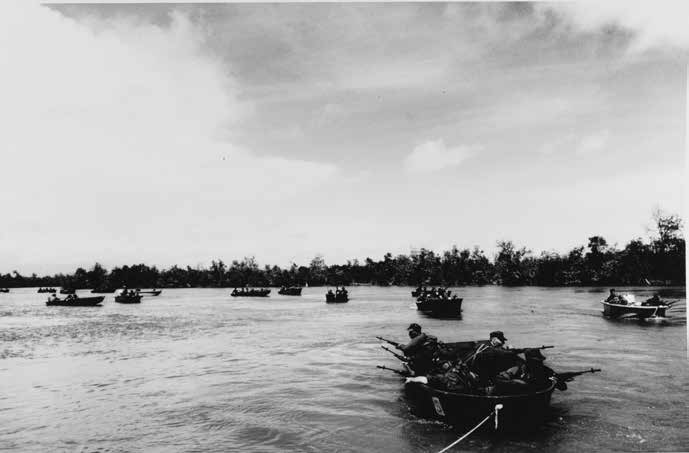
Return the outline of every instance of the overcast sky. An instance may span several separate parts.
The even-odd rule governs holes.
[[[142,262],[157,266],[209,264],[212,259],[232,260],[254,255],[260,264],[306,264],[318,253],[330,264],[425,247],[437,250],[477,245],[492,254],[497,240],[511,240],[538,253],[543,250],[567,251],[596,233],[621,246],[646,233],[655,207],[683,215],[689,7],[679,3],[612,3],[603,4],[398,3],[394,4],[55,5],[5,4],[0,5],[0,134],[2,227],[0,231],[0,272],[44,273],[65,272],[100,261],[107,267]]]

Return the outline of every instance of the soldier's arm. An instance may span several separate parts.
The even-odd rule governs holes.
[[[405,353],[421,344],[425,341],[426,337],[427,336],[423,333],[412,339],[406,345],[402,345],[398,348],[401,350]]]

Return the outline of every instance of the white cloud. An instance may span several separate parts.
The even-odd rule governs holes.
[[[644,50],[648,48],[659,46],[671,46],[685,49],[689,48],[689,2],[682,0],[649,1],[645,0],[608,0],[604,1],[585,1],[538,4],[538,8],[555,10],[569,19],[573,24],[586,31],[596,30],[608,26],[617,26],[634,31],[636,35],[632,50]]]
[[[475,153],[479,149],[475,146],[459,146],[450,148],[446,147],[445,142],[441,139],[428,141],[415,147],[413,151],[404,159],[404,166],[407,172],[416,174],[421,173],[431,173],[445,168],[457,166]]]
[[[178,213],[183,209],[193,220],[192,227],[201,232],[217,221],[232,222],[219,212],[241,208],[244,219],[267,214],[266,203],[289,199],[331,179],[337,170],[331,165],[273,157],[269,153],[258,155],[234,142],[233,134],[252,111],[252,105],[240,100],[238,87],[221,61],[204,50],[204,32],[193,25],[185,15],[174,12],[169,26],[163,27],[120,17],[106,21],[94,18],[77,22],[48,7],[32,4],[4,3],[0,7],[0,122],[0,156],[4,171],[0,183],[0,199],[6,219],[2,229],[13,241],[2,241],[1,255],[21,254],[34,260],[66,260],[76,255],[95,259],[107,248],[134,249],[141,245],[162,248],[186,233],[175,229],[187,223]],[[248,222],[233,225],[238,236],[252,231]],[[229,229],[227,222],[211,228]],[[14,265],[1,260],[0,267]]]
[[[604,131],[598,132],[581,138],[577,145],[575,150],[577,154],[587,155],[596,153],[604,150],[608,144],[610,136],[610,132],[606,130]]]

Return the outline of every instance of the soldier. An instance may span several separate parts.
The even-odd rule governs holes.
[[[444,362],[441,367],[441,372],[428,376],[428,383],[432,386],[444,390],[452,392],[472,392],[475,388],[476,378],[462,362],[452,363],[454,362]]]
[[[422,328],[419,324],[413,323],[407,328],[410,341],[405,345],[397,345],[397,348],[401,350],[410,360],[409,364],[413,371],[417,375],[423,375],[428,373],[433,367],[433,360],[438,348],[436,337],[422,332]]]
[[[504,350],[509,348],[506,345],[507,340],[502,331],[494,331],[489,334],[490,343],[491,347],[498,349],[502,349]]]

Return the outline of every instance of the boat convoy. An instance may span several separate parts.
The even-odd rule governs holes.
[[[422,331],[418,324],[412,323],[408,329],[410,341],[405,344],[377,337],[400,351],[396,352],[384,345],[380,346],[401,362],[398,367],[377,366],[382,369],[392,371],[404,378],[404,394],[413,412],[418,416],[440,420],[455,426],[473,426],[500,431],[525,430],[540,426],[549,416],[551,399],[555,390],[564,391],[575,376],[602,371],[594,368],[571,372],[556,372],[544,364],[546,358],[541,351],[555,346],[511,348],[506,345],[507,339],[501,331],[491,332],[488,340],[483,339],[445,343]],[[617,294],[613,288],[608,297],[600,302],[603,306],[603,315],[610,320],[631,317],[644,319],[665,317],[676,301],[664,301],[657,295],[643,301],[637,301],[634,294]],[[411,292],[416,301],[417,311],[427,316],[439,318],[461,318],[463,298],[446,288],[420,286]],[[73,289],[63,288],[58,291],[67,297],[57,297],[55,288],[39,288],[38,293],[50,293],[46,306],[79,307],[101,307],[105,296],[79,297]],[[140,304],[144,297],[159,296],[162,291],[157,289],[147,290],[125,288],[113,299],[119,304]],[[231,297],[268,297],[272,289],[241,287],[231,291]],[[329,288],[325,295],[326,303],[345,303],[349,301],[349,291],[344,287],[336,287],[334,291]],[[276,292],[282,296],[301,296],[303,287],[283,286]],[[110,292],[113,288],[96,288],[92,292]],[[0,292],[9,292],[8,288],[0,288]]]
[[[65,298],[58,298],[55,291],[40,291],[45,288],[39,288],[38,293],[51,292],[51,294],[46,302],[47,306],[85,307],[100,307],[105,298],[104,296],[100,296],[84,297],[78,296],[74,290],[61,290],[60,294],[68,294]],[[139,290],[141,289],[129,290],[125,287],[115,298],[115,302],[119,303],[128,304],[140,303],[144,295],[151,296],[156,296],[161,294],[162,290]]]

